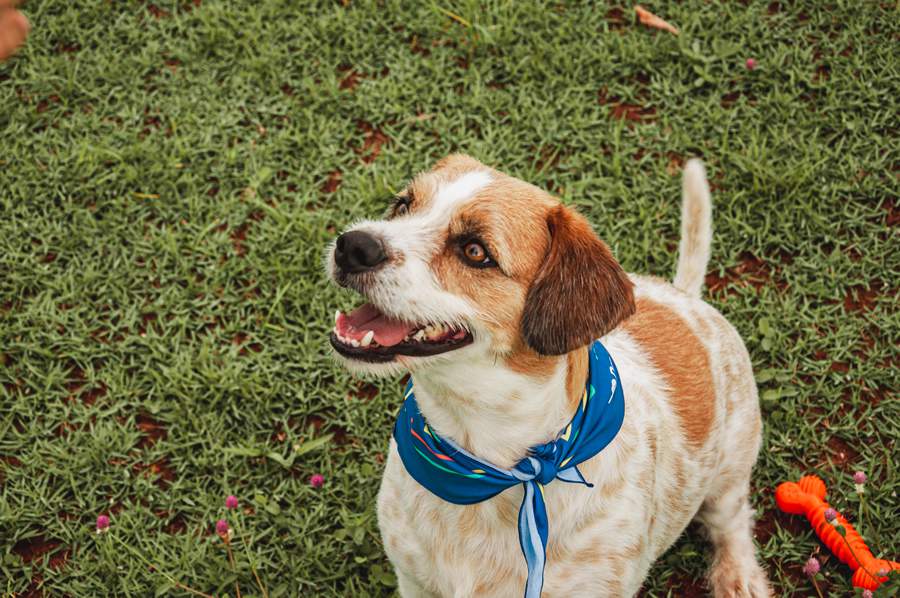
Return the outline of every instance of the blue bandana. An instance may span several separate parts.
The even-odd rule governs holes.
[[[420,484],[439,497],[454,504],[467,505],[484,501],[517,484],[524,485],[525,494],[519,513],[518,524],[520,543],[527,564],[528,574],[525,591],[525,598],[539,598],[542,589],[548,531],[548,524],[543,487],[555,479],[592,487],[579,472],[577,465],[595,456],[612,441],[621,427],[624,417],[624,397],[616,368],[609,354],[598,340],[589,347],[589,374],[585,389],[572,420],[554,441],[531,448],[528,456],[510,470],[499,468],[476,457],[449,440],[441,437],[427,425],[417,405],[410,380],[405,393],[405,400],[395,423],[394,434],[399,454],[408,473]]]

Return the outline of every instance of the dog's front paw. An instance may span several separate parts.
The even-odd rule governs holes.
[[[715,563],[710,573],[710,584],[714,598],[769,598],[773,595],[766,574],[754,558],[746,559],[742,562],[729,558],[724,558]]]

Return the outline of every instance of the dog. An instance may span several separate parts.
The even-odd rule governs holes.
[[[409,372],[420,412],[431,428],[472,455],[499,468],[511,468],[528,455],[531,447],[554,440],[566,425],[583,394],[588,373],[588,345],[598,338],[618,367],[624,397],[624,415],[618,435],[602,451],[579,465],[580,472],[594,487],[556,482],[543,489],[549,523],[542,597],[628,597],[637,594],[654,560],[670,547],[694,518],[702,522],[714,550],[708,581],[714,597],[770,597],[767,577],[756,558],[752,534],[753,511],[748,498],[751,474],[761,443],[761,415],[751,363],[740,335],[718,311],[700,299],[712,238],[710,193],[702,163],[691,159],[684,169],[681,233],[677,271],[673,281],[626,273],[584,217],[539,188],[502,173],[466,155],[451,155],[417,176],[393,200],[384,219],[359,221],[339,236],[326,252],[326,272],[337,285],[357,291],[367,302],[347,315],[338,311],[330,338],[336,357],[354,374],[384,376]],[[396,572],[401,597],[519,597],[527,581],[516,520],[525,490],[520,484],[474,505],[453,504],[431,493],[408,474],[392,438],[377,502],[378,523],[386,553]]]

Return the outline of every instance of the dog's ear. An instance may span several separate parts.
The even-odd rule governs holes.
[[[632,283],[605,243],[598,238],[585,218],[560,204],[548,213],[547,222],[551,240],[545,260],[528,290],[521,322],[521,332],[526,343],[537,352],[544,355],[560,355],[586,345],[610,331],[635,311]]]

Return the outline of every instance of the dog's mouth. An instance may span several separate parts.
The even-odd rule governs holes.
[[[463,327],[437,323],[415,324],[388,317],[372,304],[367,303],[349,313],[337,312],[334,327],[330,336],[330,342],[337,352],[345,357],[368,362],[390,362],[397,356],[423,357],[436,355],[457,349],[470,344],[473,338],[470,332]]]

